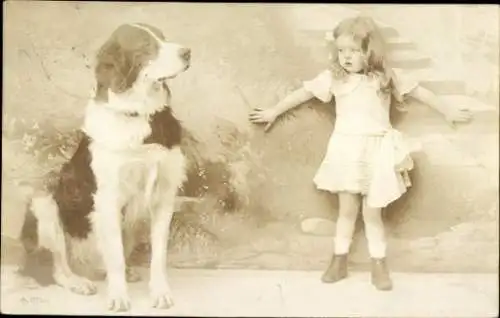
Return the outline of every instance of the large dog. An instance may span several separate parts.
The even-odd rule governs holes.
[[[115,311],[128,310],[130,306],[126,281],[134,280],[135,276],[127,265],[127,259],[134,247],[138,224],[150,219],[151,236],[150,289],[153,306],[159,308],[167,308],[173,305],[166,270],[169,227],[178,190],[185,179],[185,158],[180,149],[181,125],[170,109],[170,90],[165,82],[188,69],[190,62],[190,49],[167,41],[161,31],[152,26],[144,24],[126,24],[118,27],[97,53],[95,72],[96,82],[95,96],[88,102],[82,130],[83,137],[74,155],[62,168],[56,189],[50,193],[33,196],[27,213],[22,233],[22,239],[28,255],[43,250],[53,259],[53,278],[57,284],[74,292],[82,294],[93,294],[96,290],[92,282],[75,272],[70,265],[74,261],[91,265],[101,264],[107,279],[109,309]]]

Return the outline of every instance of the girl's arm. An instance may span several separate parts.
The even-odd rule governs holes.
[[[471,118],[471,114],[469,110],[463,107],[459,108],[449,105],[442,99],[437,96],[431,91],[419,85],[417,85],[414,89],[409,92],[408,95],[422,102],[442,114],[447,121],[452,124],[456,122],[468,122]]]
[[[282,114],[310,100],[315,97],[326,103],[326,102],[330,101],[333,95],[332,92],[333,78],[330,70],[325,70],[312,79],[307,81],[304,81],[302,87],[289,94],[279,102],[276,106],[266,110],[258,109],[254,109],[250,114],[249,118],[252,123],[267,123],[265,127],[266,132],[270,128],[276,119]]]
[[[284,99],[283,99],[273,108],[276,113],[277,117],[282,114],[312,99],[315,96],[310,92],[302,88],[300,88],[287,95]]]
[[[269,109],[265,110],[259,109],[255,109],[250,113],[249,118],[252,123],[267,123],[265,127],[265,132],[269,129],[278,117],[282,114],[296,107],[313,98],[315,96],[310,92],[302,88],[300,88],[287,95],[284,99],[283,99],[275,106]]]

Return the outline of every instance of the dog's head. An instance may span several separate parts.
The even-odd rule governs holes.
[[[160,30],[152,26],[144,24],[126,24],[118,27],[100,49],[97,54],[95,73],[97,85],[95,99],[104,102],[108,101],[109,92],[116,94],[122,94],[138,86],[146,87],[173,77],[186,70],[190,64],[190,49],[176,43],[168,42]]]

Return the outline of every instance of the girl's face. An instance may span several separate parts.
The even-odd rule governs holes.
[[[338,51],[338,57],[340,65],[349,73],[357,73],[363,70],[365,65],[366,60],[366,56],[361,47],[361,41],[356,41],[352,36],[348,35],[341,35],[335,40]]]

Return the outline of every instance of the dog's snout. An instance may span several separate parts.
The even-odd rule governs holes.
[[[187,61],[189,61],[191,57],[191,50],[188,48],[183,47],[183,48],[180,49],[179,52],[180,57]]]

